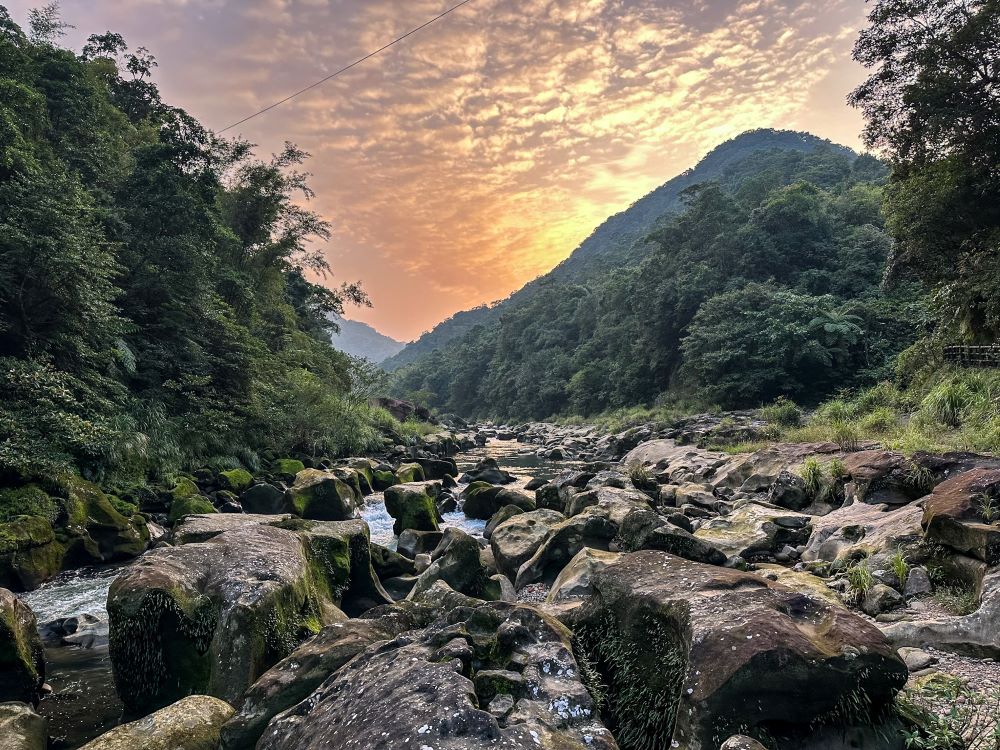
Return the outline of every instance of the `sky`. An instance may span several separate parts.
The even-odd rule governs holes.
[[[845,104],[846,94],[863,79],[863,70],[849,58],[852,44],[864,22],[865,5],[858,0],[473,0],[466,6],[351,71],[226,134],[246,137],[264,157],[291,141],[308,151],[315,197],[308,205],[333,224],[333,236],[321,246],[333,270],[323,284],[360,280],[373,301],[372,309],[352,308],[346,314],[401,340],[410,340],[457,311],[502,298],[564,259],[600,222],[696,162],[714,146],[746,130],[762,127],[801,129],[860,149],[861,116]],[[323,77],[437,15],[458,0],[62,0],[63,19],[74,26],[63,43],[78,50],[88,35],[113,29],[133,47],[146,46],[160,63],[154,75],[165,99],[218,130]],[[0,0],[21,23],[37,1]]]

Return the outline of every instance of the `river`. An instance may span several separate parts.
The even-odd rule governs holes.
[[[38,589],[20,596],[34,611],[40,625],[65,618],[89,615],[97,617],[102,623],[95,628],[96,642],[89,648],[52,642],[46,644],[46,680],[54,691],[42,699],[38,711],[50,720],[51,750],[72,750],[129,718],[115,692],[106,638],[106,601],[109,588],[123,565],[98,569],[82,569],[61,574]],[[485,457],[495,458],[500,466],[516,478],[512,488],[522,487],[533,477],[550,479],[578,462],[541,459],[534,454],[534,447],[513,441],[490,440],[485,446],[457,454],[455,459],[460,471],[467,471]],[[381,492],[367,497],[362,516],[369,524],[373,542],[394,548],[396,540],[392,532],[393,519],[386,513]],[[444,514],[443,527],[458,527],[475,536],[481,535],[487,522],[466,518],[460,511]]]

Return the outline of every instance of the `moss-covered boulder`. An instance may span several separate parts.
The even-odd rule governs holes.
[[[292,506],[287,500],[285,490],[268,483],[258,483],[245,490],[240,497],[240,503],[245,513],[262,514],[275,514],[292,512]]]
[[[519,491],[497,486],[481,481],[476,481],[469,484],[461,493],[462,505],[462,510],[466,517],[475,519],[488,520],[504,506],[513,505],[527,512],[535,510],[536,506],[534,498],[527,494]]]
[[[822,728],[828,723],[849,736],[852,727],[878,727],[897,692],[907,680],[907,668],[878,628],[846,609],[794,591],[753,574],[692,562],[661,552],[628,553],[592,575],[594,592],[571,616],[573,631],[606,689],[604,717],[623,750],[657,750],[669,747],[714,750],[733,733],[768,738],[768,748],[829,748]]]
[[[294,480],[294,476],[305,469],[303,462],[297,459],[285,458],[280,458],[272,462],[270,469],[273,474],[283,478],[287,478],[290,482]]]
[[[465,595],[488,601],[500,600],[503,593],[500,583],[491,576],[491,572],[483,563],[481,555],[482,551],[477,541],[460,529],[452,527],[445,530],[442,540],[432,554],[432,564],[421,573],[409,596],[411,600],[429,589],[439,580],[444,581],[454,590]]]
[[[209,499],[201,496],[195,496],[193,497],[184,497],[176,498],[171,504],[168,515],[168,522],[175,523],[187,516],[192,515],[217,514],[217,510]]]
[[[23,516],[5,523],[0,523],[0,586],[20,591],[32,590],[61,570],[66,552],[65,548],[56,538],[52,525],[47,518]]]
[[[39,635],[35,616],[29,607],[8,590],[0,588],[0,701],[18,701],[28,703],[37,703],[44,680],[45,668],[42,645]]]
[[[67,519],[64,534],[60,537],[67,550],[67,563],[80,564],[130,559],[143,553],[149,544],[149,532],[144,518],[138,515],[127,517],[117,510],[109,497],[95,484],[76,476],[67,476],[60,479],[60,491],[65,492]],[[97,560],[74,560],[74,550],[86,550],[89,554],[91,540],[95,546],[99,556]]]
[[[204,693],[237,703],[244,690],[261,674],[324,625],[344,619],[341,605],[353,614],[373,605],[392,601],[381,589],[371,568],[368,530],[365,522],[321,523],[291,519],[272,525],[250,520],[200,542],[152,550],[116,579],[109,592],[110,650],[117,689],[124,703],[135,710],[161,706],[189,694]]]
[[[403,463],[396,469],[395,473],[398,483],[409,483],[413,482],[424,481],[426,477],[423,468],[417,463]]]
[[[812,516],[776,508],[762,504],[749,502],[739,507],[728,515],[707,519],[694,534],[697,538],[721,551],[728,556],[738,555],[749,561],[767,560],[787,545],[794,547],[808,543],[812,529]]]
[[[20,487],[8,488],[0,490],[0,523],[5,523],[13,520],[21,516],[29,516],[45,518],[51,523],[56,523],[59,518],[61,509],[60,503],[36,484],[29,484]]]
[[[238,494],[250,486],[253,481],[253,475],[248,471],[241,468],[236,468],[229,470],[219,472],[217,479],[219,489],[229,491]]]
[[[534,555],[537,550],[545,541],[553,528],[566,518],[560,513],[546,508],[525,513],[520,513],[499,524],[493,531],[490,538],[491,549],[499,571],[512,580],[516,578],[520,566]]]
[[[48,750],[48,720],[37,713],[27,704],[20,702],[5,702],[0,704],[0,736],[3,740],[3,750]]]
[[[596,703],[581,679],[581,667],[574,657],[570,632],[556,620],[531,607],[496,603],[452,608],[427,627],[368,647],[332,674],[308,698],[271,720],[257,746],[257,750],[300,750],[304,748],[433,748],[437,750],[471,750],[536,748],[540,750],[618,750],[613,737],[598,719]]]
[[[397,535],[408,529],[419,531],[437,531],[439,518],[435,502],[441,490],[441,482],[413,482],[393,486],[384,491],[384,499],[386,510],[394,518],[393,531]]]
[[[234,709],[228,703],[213,697],[202,695],[190,695],[137,721],[118,726],[83,746],[82,750],[218,750],[221,727],[234,714]]]
[[[303,518],[315,520],[339,521],[353,518],[356,514],[356,509],[362,501],[357,492],[333,473],[317,469],[305,469],[297,474],[294,483],[286,492],[286,500],[291,511]]]
[[[378,491],[382,491],[395,484],[399,481],[394,471],[389,467],[381,465],[372,470],[372,485],[374,490]]]

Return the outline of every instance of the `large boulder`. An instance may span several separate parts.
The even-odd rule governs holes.
[[[593,576],[608,565],[616,561],[621,557],[620,553],[600,550],[591,548],[584,548],[564,567],[555,580],[546,598],[546,602],[551,604],[567,600],[587,598],[593,591]]]
[[[202,695],[190,695],[143,718],[117,727],[84,745],[81,750],[218,750],[221,727],[234,713],[233,707],[218,698]]]
[[[441,483],[436,481],[429,482],[414,482],[395,485],[384,491],[384,499],[386,510],[394,519],[393,532],[398,535],[405,530],[426,531],[437,531],[439,518],[436,506],[436,500],[441,490]]]
[[[984,507],[990,503],[997,508],[1000,495],[1000,469],[976,468],[958,475],[938,485],[925,502],[922,523],[928,540],[942,544],[961,553],[970,555],[992,565],[1000,564],[1000,524],[993,521],[1000,521],[1000,511],[995,511],[997,518],[984,516]]]
[[[918,544],[922,538],[921,522],[922,510],[914,504],[893,509],[886,505],[852,504],[841,508],[821,517],[812,517],[812,531],[801,558],[808,561],[822,561],[844,565],[850,561],[873,555],[891,553],[900,548],[910,548]]]
[[[48,720],[37,713],[28,704],[17,702],[5,702],[0,704],[0,737],[3,741],[3,750],[48,750]]]
[[[329,521],[342,521],[355,517],[357,508],[363,501],[355,489],[338,477],[335,473],[316,469],[305,469],[297,474],[294,483],[286,492],[286,500],[289,510],[302,518]]]
[[[571,616],[575,635],[606,688],[605,720],[623,749],[683,748],[690,750],[715,750],[727,737],[738,733],[769,736],[775,748],[847,748],[846,744],[825,745],[811,737],[825,719],[842,725],[875,723],[907,679],[907,668],[877,628],[844,608],[832,606],[749,573],[691,562],[658,551],[628,553],[593,576],[594,594]]]
[[[429,589],[439,580],[443,581],[456,591],[465,595],[485,600],[499,600],[502,596],[501,584],[492,577],[489,569],[482,562],[482,551],[477,541],[460,529],[452,527],[445,530],[442,540],[432,554],[432,561],[428,568],[420,574],[409,596],[411,600]]]
[[[206,693],[237,704],[244,690],[269,667],[289,653],[304,638],[345,617],[339,606],[353,613],[392,599],[379,586],[371,567],[368,528],[363,521],[323,523],[291,519],[274,526],[249,523],[229,529],[202,542],[154,549],[118,577],[109,591],[110,651],[118,693],[127,706],[137,709],[162,706],[187,694]]]
[[[524,513],[520,513],[499,524],[492,532],[490,539],[491,548],[499,571],[513,580],[522,564],[532,557],[548,536],[554,526],[566,519],[561,513],[552,510],[542,509]]]
[[[21,516],[5,523],[0,523],[0,585],[20,591],[32,590],[61,570],[66,552],[65,547],[57,540],[52,524],[47,518],[35,516]]]
[[[597,718],[594,700],[580,679],[581,670],[574,657],[570,632],[555,620],[530,607],[495,604],[474,608],[458,607],[424,629],[367,649],[341,668],[306,700],[272,720],[257,746],[258,750],[302,750],[327,747],[345,750],[369,750],[373,748],[433,748],[437,750],[485,750],[489,748],[538,748],[542,750],[614,750],[618,746]]]
[[[652,510],[637,509],[627,515],[616,538],[620,550],[626,552],[645,550],[657,550],[667,552],[691,560],[716,565],[726,564],[727,558],[725,553],[695,536],[690,532],[671,523]]]
[[[260,483],[250,487],[244,491],[240,497],[240,504],[244,512],[254,514],[279,514],[290,513],[293,509],[286,497],[286,493],[280,488],[268,483]]]
[[[474,482],[485,482],[490,484],[499,485],[508,484],[515,481],[513,476],[507,471],[500,469],[496,459],[488,457],[478,462],[475,467],[467,472],[461,477],[461,481]]]
[[[794,547],[808,541],[811,531],[811,516],[760,503],[748,502],[736,508],[728,515],[706,520],[695,532],[695,537],[720,550],[728,556],[739,556],[749,561],[769,558],[786,545]]]
[[[29,607],[8,590],[0,588],[0,701],[37,702],[44,679],[45,669],[43,650],[35,616]]]
[[[469,518],[484,520],[488,520],[504,506],[513,505],[525,511],[536,510],[535,499],[525,493],[490,484],[483,481],[475,481],[464,488],[461,494],[463,513]]]
[[[267,724],[277,715],[304,700],[331,675],[372,644],[392,639],[403,632],[427,625],[430,619],[428,609],[393,605],[373,619],[354,619],[327,626],[262,675],[247,691],[241,709],[223,726],[221,750],[250,750],[255,747]]]

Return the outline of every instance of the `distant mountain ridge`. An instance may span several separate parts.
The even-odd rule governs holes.
[[[711,181],[723,181],[728,168],[758,151],[791,150],[810,152],[821,147],[852,154],[850,149],[804,132],[763,129],[746,132],[714,148],[694,167],[678,175],[604,221],[563,261],[549,272],[533,280],[504,300],[457,313],[383,361],[382,366],[390,372],[412,363],[419,357],[443,346],[476,326],[492,323],[506,310],[531,298],[539,287],[552,282],[583,281],[616,266],[632,265],[646,255],[645,239],[659,221],[674,214],[682,206],[682,193],[692,186]]]
[[[353,321],[335,315],[330,318],[338,325],[340,332],[331,334],[331,343],[333,347],[352,356],[365,358],[373,362],[378,363],[398,353],[404,348],[405,344],[386,335],[369,325],[359,321]]]

